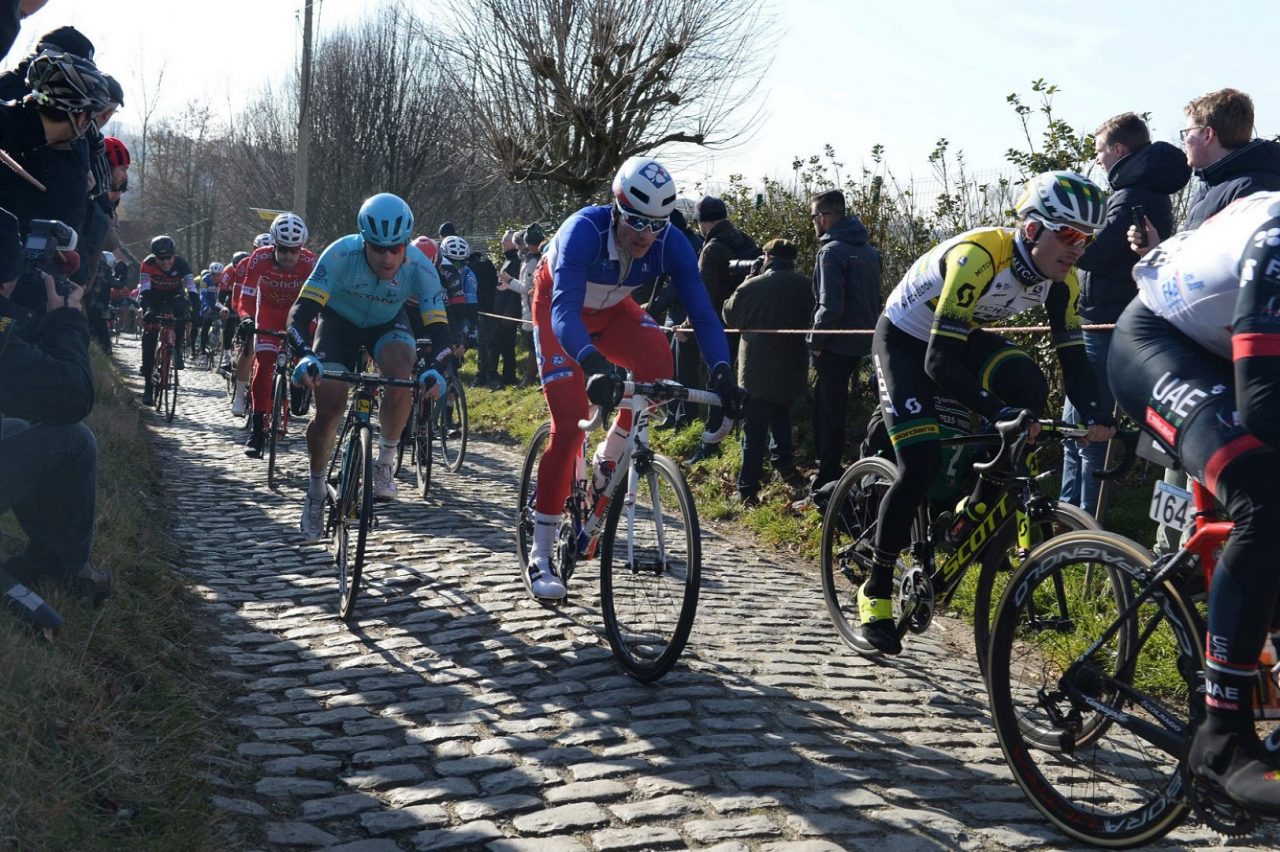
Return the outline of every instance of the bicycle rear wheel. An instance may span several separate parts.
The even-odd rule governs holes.
[[[339,616],[344,619],[351,618],[359,592],[368,533],[371,526],[373,510],[373,474],[372,429],[362,422],[353,432],[339,488],[336,524],[334,528],[333,552],[339,575]]]
[[[999,601],[1013,571],[1019,567],[1031,551],[1049,539],[1066,532],[1101,528],[1093,516],[1078,507],[1062,503],[1056,503],[1033,519],[1028,518],[1028,528],[1031,547],[1024,550],[1019,542],[1016,516],[996,530],[984,551],[981,566],[977,573],[973,617],[977,659],[984,676],[987,669],[987,657],[994,607]],[[1097,578],[1104,582],[1110,575],[1102,574]]]
[[[438,413],[437,437],[440,443],[442,463],[450,472],[458,472],[465,456],[468,433],[468,420],[466,399],[462,384],[455,376],[451,376],[447,383],[447,398],[443,395],[434,408]]]
[[[606,632],[615,657],[625,671],[641,683],[659,679],[674,666],[687,642],[696,612],[700,581],[700,530],[693,498],[677,464],[663,455],[654,455],[651,461],[640,461],[628,475],[636,478],[634,501],[621,483],[609,507],[601,540],[601,601]]]
[[[283,426],[289,400],[288,378],[283,374],[277,372],[274,378],[274,385],[270,420],[267,436],[268,462],[268,487],[273,490],[276,486],[276,459],[279,436]]]
[[[845,643],[862,656],[877,657],[882,653],[863,637],[857,599],[857,592],[869,577],[872,551],[877,533],[880,504],[889,487],[897,477],[897,468],[891,461],[878,457],[866,457],[847,468],[831,494],[823,519],[820,549],[820,565],[823,593],[831,620]],[[899,577],[910,564],[910,554],[904,551],[895,571],[894,616],[899,619]],[[924,536],[917,517],[912,526],[912,541],[922,540]]]
[[[995,614],[990,650],[988,682],[995,731],[1011,771],[1028,798],[1057,828],[1071,837],[1104,847],[1121,848],[1150,843],[1179,825],[1188,809],[1185,773],[1180,764],[1189,742],[1192,719],[1204,713],[1198,687],[1203,656],[1200,628],[1183,599],[1169,584],[1161,585],[1106,642],[1099,642],[1124,607],[1149,581],[1152,558],[1143,548],[1115,534],[1094,530],[1061,534],[1035,550],[1011,578]],[[1099,647],[1085,658],[1084,653],[1096,643]]]
[[[550,431],[551,425],[548,420],[540,425],[529,442],[522,465],[516,517],[518,561],[527,586],[528,562],[533,543],[535,503],[538,467],[550,441]]]

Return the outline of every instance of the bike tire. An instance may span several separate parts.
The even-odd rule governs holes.
[[[274,385],[270,421],[267,434],[268,474],[268,489],[275,489],[277,484],[276,465],[278,438],[283,421],[284,412],[287,408],[289,399],[288,380],[283,374],[277,373],[274,378]]]
[[[823,517],[820,551],[820,570],[823,592],[829,615],[842,640],[857,653],[868,658],[880,657],[882,653],[862,636],[856,593],[870,575],[871,551],[875,541],[880,503],[889,486],[899,476],[896,466],[886,459],[873,456],[858,460],[846,469],[832,492]],[[894,615],[898,609],[897,579],[909,558],[905,550],[895,571]],[[917,518],[912,521],[912,541],[922,540],[925,534]]]
[[[167,380],[170,351],[162,345],[157,355],[157,364],[153,371],[153,387],[154,409],[159,414],[163,414],[167,409],[167,400],[168,384]]]
[[[616,661],[628,675],[640,682],[654,682],[672,669],[686,646],[695,617],[699,594],[701,567],[700,532],[694,499],[678,465],[666,456],[656,455],[635,467],[638,479],[634,503],[630,503],[625,480],[621,480],[608,510],[601,538],[600,594],[606,633]],[[618,530],[626,511],[626,528]]]
[[[1152,555],[1140,546],[1114,533],[1090,530],[1061,534],[1037,548],[1012,575],[995,613],[990,647],[988,689],[996,735],[1013,776],[1035,807],[1059,830],[1072,838],[1107,848],[1125,848],[1147,844],[1167,834],[1182,821],[1189,809],[1183,760],[1194,721],[1203,715],[1203,697],[1199,692],[1203,666],[1202,633],[1194,614],[1172,584],[1164,584],[1086,660],[1080,659],[1151,576]],[[1093,592],[1099,571],[1110,575],[1107,582],[1114,599]],[[1150,732],[1141,737],[1132,730],[1144,722],[1169,741],[1158,747]],[[1071,700],[1069,689],[1080,689],[1095,705]]]
[[[171,423],[175,416],[177,399],[179,387],[179,378],[180,372],[176,367],[176,362],[171,358],[168,363],[168,378],[166,381],[167,392],[166,403],[166,421]]]
[[[545,421],[537,428],[528,445],[522,464],[516,516],[517,542],[517,556],[527,590],[529,586],[528,572],[529,556],[532,548],[534,527],[534,510],[536,495],[536,481],[538,466],[550,441],[551,422]]]
[[[981,672],[986,675],[988,649],[990,642],[992,613],[1001,596],[1010,576],[1028,555],[1020,549],[1017,539],[1017,520],[1015,516],[995,531],[984,551],[977,578],[974,596],[973,621],[976,653]],[[1032,550],[1057,535],[1073,531],[1102,529],[1094,517],[1078,507],[1063,503],[1056,503],[1041,517],[1031,522]]]
[[[453,405],[448,404],[443,397],[434,408],[438,413],[437,437],[440,445],[442,463],[449,472],[457,472],[461,467],[465,457],[468,435],[468,416],[465,392],[461,382],[455,377],[451,377],[446,384],[446,394],[453,398]],[[459,434],[452,438],[449,433],[456,429]]]
[[[360,424],[353,435],[347,468],[339,489],[339,516],[335,531],[334,554],[339,573],[339,616],[346,621],[352,617],[360,590],[368,533],[372,523],[373,505],[373,475],[372,430],[367,424]]]
[[[431,421],[432,401],[423,394],[411,414],[411,456],[413,463],[419,497],[425,501],[428,497],[430,490],[434,451],[431,435]]]

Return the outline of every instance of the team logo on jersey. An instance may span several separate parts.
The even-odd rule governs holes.
[[[909,413],[916,414],[922,412],[922,406],[916,397],[911,397],[906,400],[904,404]]]
[[[640,174],[651,182],[655,188],[660,188],[672,180],[670,175],[661,165],[654,161],[650,161],[640,170]]]
[[[552,355],[551,363],[555,366],[562,366],[565,362],[565,357],[559,354]]]
[[[1261,248],[1262,246],[1273,247],[1280,246],[1280,228],[1271,228],[1264,231],[1260,231],[1255,234],[1253,239],[1255,247]]]

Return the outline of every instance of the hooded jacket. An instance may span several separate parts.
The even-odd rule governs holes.
[[[1232,151],[1214,163],[1196,172],[1205,185],[1193,203],[1183,230],[1192,230],[1237,199],[1256,192],[1280,190],[1280,144],[1269,140],[1255,139],[1243,146]]]
[[[814,299],[813,330],[806,338],[810,349],[851,357],[867,355],[871,350],[872,335],[823,335],[821,330],[874,329],[881,306],[880,288],[882,265],[880,253],[869,244],[867,230],[856,216],[846,215],[821,237],[812,278],[812,291]]]
[[[1171,195],[1180,191],[1190,179],[1191,169],[1182,150],[1163,141],[1149,144],[1137,149],[1115,163],[1107,176],[1112,192],[1107,201],[1105,222],[1078,263],[1081,285],[1080,314],[1085,323],[1113,323],[1136,294],[1136,286],[1132,277],[1132,269],[1139,256],[1129,248],[1127,231],[1133,222],[1134,207],[1141,206],[1163,241],[1174,231]]]

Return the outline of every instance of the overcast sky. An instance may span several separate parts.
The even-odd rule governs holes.
[[[1262,42],[1280,32],[1280,2],[1140,2],[1078,3],[1067,6],[998,0],[994,2],[769,0],[777,17],[775,56],[759,90],[766,116],[748,142],[730,151],[703,157],[688,148],[679,151],[681,182],[720,181],[731,174],[787,176],[793,157],[819,153],[829,143],[852,168],[864,163],[873,144],[884,144],[886,164],[900,177],[931,178],[927,157],[938,137],[946,137],[977,172],[1005,169],[1004,150],[1024,143],[1006,95],[1018,91],[1031,106],[1030,80],[1044,78],[1062,89],[1054,104],[1059,116],[1087,132],[1107,117],[1130,109],[1151,112],[1154,135],[1175,142],[1183,107],[1190,98],[1227,85],[1242,89],[1254,98],[1260,135],[1280,134],[1280,66]],[[300,57],[302,0],[50,0],[43,10],[27,20],[5,66],[26,54],[37,35],[64,24],[76,25],[97,44],[97,64],[124,84],[127,104],[119,119],[136,122],[142,111],[142,93],[165,67],[158,111],[178,114],[191,99],[206,100],[226,114],[267,83],[281,83]],[[317,0],[320,35],[359,20],[383,0]],[[422,13],[440,6],[423,0],[398,0]]]

